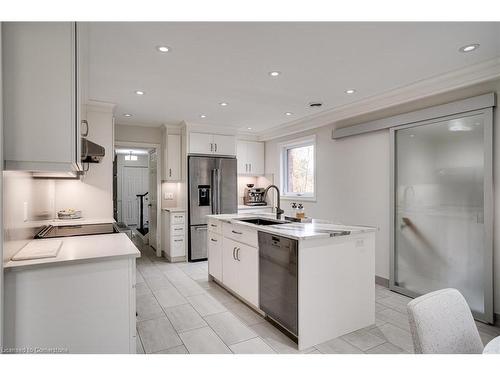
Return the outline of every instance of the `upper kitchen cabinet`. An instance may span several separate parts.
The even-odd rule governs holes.
[[[263,175],[265,170],[264,161],[264,142],[244,141],[237,141],[237,148],[238,174],[245,175]]]
[[[181,166],[181,151],[182,153],[181,142],[182,136],[179,134],[168,134],[166,137],[166,163],[165,180],[170,181],[178,181],[182,179]]]
[[[80,123],[81,119],[80,74],[80,57],[78,29],[75,22],[3,22],[2,27],[3,62],[4,153],[5,169],[55,173],[65,176],[76,176],[78,171],[82,171],[81,158],[81,144]]]
[[[200,154],[229,155],[236,155],[236,144],[234,136],[226,135],[191,132],[189,134],[189,153]]]

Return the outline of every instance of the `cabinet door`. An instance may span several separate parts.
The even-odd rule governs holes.
[[[208,270],[209,274],[221,282],[223,278],[222,272],[223,268],[222,252],[223,254],[223,243],[222,236],[213,232],[208,231]]]
[[[236,142],[234,136],[220,135],[213,135],[214,153],[221,155],[236,155]]]
[[[249,165],[249,174],[254,175],[264,175],[264,142],[247,142],[247,158]]]
[[[76,95],[77,90],[76,69],[76,25],[72,22],[8,22],[2,24],[3,58],[5,160],[7,169],[18,169],[55,172],[75,170],[79,161],[77,153],[79,138],[76,111],[80,110]]]
[[[238,277],[238,286],[236,292],[243,298],[257,307],[259,306],[259,282],[258,265],[259,261],[258,254],[258,249],[253,247],[242,244],[238,244],[238,248],[236,251],[236,257],[238,261],[237,273]]]
[[[224,237],[223,245],[222,264],[222,280],[223,284],[237,293],[239,293],[238,282],[238,262],[235,257],[236,255],[236,251],[239,245],[238,243],[234,241]]]
[[[248,169],[247,150],[247,142],[242,141],[238,141],[237,144],[237,154],[236,152],[237,160],[237,173],[241,175],[242,174],[246,174],[248,173]]]
[[[212,154],[214,149],[213,140],[213,135],[205,133],[201,133],[191,132],[189,135],[189,153],[206,154]]]
[[[181,180],[181,135],[167,135],[167,147],[166,174],[166,180],[176,181]]]

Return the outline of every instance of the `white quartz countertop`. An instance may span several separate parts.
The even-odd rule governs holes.
[[[332,232],[348,231],[350,235],[371,232],[375,232],[377,228],[366,226],[356,226],[337,224],[325,220],[313,219],[312,223],[304,223],[292,222],[283,224],[271,225],[258,225],[239,221],[239,219],[246,218],[254,218],[275,219],[275,214],[269,213],[250,214],[241,213],[237,214],[206,215],[210,218],[219,220],[230,223],[252,227],[260,231],[300,240],[323,238],[327,238],[332,237]]]
[[[85,236],[65,237],[46,239],[36,239],[31,241],[62,241],[62,245],[56,257],[18,261],[10,260],[4,264],[4,269],[7,270],[12,269],[12,270],[29,267],[53,265],[74,262],[96,261],[120,257],[131,257],[135,258],[140,257],[140,252],[126,234],[122,233],[109,234]]]
[[[268,205],[255,206],[243,205],[238,205],[238,210],[244,210],[249,209],[247,210],[254,209],[272,209],[272,206]]]

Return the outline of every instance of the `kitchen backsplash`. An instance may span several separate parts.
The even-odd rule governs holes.
[[[9,171],[3,172],[4,230],[4,250],[3,254],[4,260],[9,259],[30,240],[43,223],[43,221],[54,218],[55,210],[55,181],[46,179],[33,179],[30,173]]]
[[[260,187],[264,188],[272,184],[273,179],[272,176],[266,176],[238,176],[238,205],[244,205],[243,201],[245,189],[247,184],[254,184],[255,187]]]

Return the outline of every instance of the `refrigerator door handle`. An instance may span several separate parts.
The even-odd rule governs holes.
[[[221,179],[220,174],[221,176],[220,169],[216,169],[216,173],[217,179],[216,184],[217,182],[217,197],[216,195],[217,203],[217,214],[221,214]]]
[[[219,194],[217,183],[217,169],[212,169],[212,179],[211,183],[212,187],[212,202],[210,202],[212,206],[212,215],[217,214],[217,197]]]

